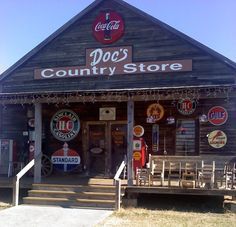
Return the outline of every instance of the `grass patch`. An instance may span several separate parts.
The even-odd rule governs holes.
[[[182,227],[200,227],[204,226],[211,227],[215,226],[226,227],[231,227],[236,226],[235,222],[236,218],[236,213],[209,213],[187,212],[168,210],[152,210],[141,208],[130,208],[128,209],[122,209],[118,212],[114,212],[113,214],[104,221],[96,226],[99,227],[111,226],[122,227],[126,226],[127,227],[152,227],[156,226],[175,227],[181,226]]]

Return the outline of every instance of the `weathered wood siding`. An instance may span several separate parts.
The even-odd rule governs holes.
[[[203,50],[195,46],[184,40],[175,34],[168,31],[157,23],[150,21],[147,17],[141,16],[134,11],[126,8],[115,2],[104,1],[97,7],[88,13],[53,40],[7,78],[4,82],[3,87],[3,92],[20,92],[27,91],[31,92],[38,91],[53,91],[76,90],[90,89],[133,88],[165,87],[195,85],[203,85],[228,84],[235,83],[235,71],[224,63],[211,56]],[[156,61],[182,59],[193,59],[193,72],[164,73],[139,75],[122,75],[108,77],[106,76],[91,76],[78,78],[72,78],[44,80],[34,80],[34,69],[39,68],[74,66],[85,65],[85,52],[86,48],[92,48],[112,46],[122,46],[127,45],[133,46],[133,62],[142,61]],[[103,45],[96,41],[92,33],[92,24],[99,12],[107,8],[112,8],[123,17],[125,24],[125,33],[123,37],[112,45]]]

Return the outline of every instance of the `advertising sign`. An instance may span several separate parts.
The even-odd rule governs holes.
[[[150,105],[149,106],[147,110],[147,123],[154,123],[162,119],[164,115],[164,109],[159,103],[155,103]]]
[[[211,124],[216,125],[222,125],[227,121],[228,117],[228,113],[226,109],[220,106],[215,106],[211,108],[208,112],[208,119]]]
[[[51,132],[55,138],[61,141],[69,141],[75,138],[77,135],[80,129],[80,122],[78,117],[73,111],[65,109],[59,111],[52,117],[50,125]]]
[[[97,41],[98,41],[103,44],[110,44],[115,42],[123,36],[124,32],[124,22],[122,18],[117,12],[111,11],[107,11],[105,12],[101,12],[97,17],[93,23],[92,28],[93,34]]]
[[[179,100],[177,104],[177,108],[180,113],[184,115],[189,115],[193,113],[195,111],[196,107],[196,101],[188,98],[183,99]]]
[[[208,136],[208,141],[209,145],[215,148],[221,148],[225,146],[227,142],[227,137],[225,133],[223,131],[219,130],[214,130],[216,131],[212,131]]]
[[[68,144],[66,143],[65,142],[62,149],[60,149],[53,153],[51,160],[55,168],[62,171],[66,172],[74,170],[76,168],[77,168],[81,161],[79,154],[74,150],[68,148]]]

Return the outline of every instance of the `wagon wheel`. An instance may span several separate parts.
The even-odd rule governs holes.
[[[50,159],[47,155],[43,154],[42,156],[41,163],[42,167],[41,168],[41,173],[43,177],[47,177],[48,176],[52,173],[53,167],[53,166]]]

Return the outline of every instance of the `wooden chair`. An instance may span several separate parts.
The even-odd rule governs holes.
[[[177,178],[178,183],[179,187],[181,183],[181,162],[169,162],[168,180],[168,187],[172,186],[171,185],[171,181],[174,180],[176,181]]]
[[[202,160],[201,170],[199,171],[198,176],[198,180],[199,186],[203,188],[203,187],[212,188],[214,187],[215,179],[215,161],[210,162],[212,163],[207,163],[206,161]]]
[[[181,184],[182,182],[182,187],[190,187],[195,188],[196,186],[198,174],[197,176],[197,163],[195,162],[186,162],[184,165],[184,169],[182,173],[182,177]]]
[[[150,181],[153,186],[155,181],[160,181],[160,185],[163,186],[164,184],[164,177],[165,165],[165,161],[163,160],[157,160],[159,161],[155,161],[155,164],[153,160],[150,167]]]
[[[137,168],[136,173],[136,185],[139,186],[148,184],[150,187],[150,174],[149,169],[145,168]]]
[[[226,164],[224,168],[224,172],[225,188],[228,189],[234,189],[236,182],[236,163],[229,163],[231,164]]]

